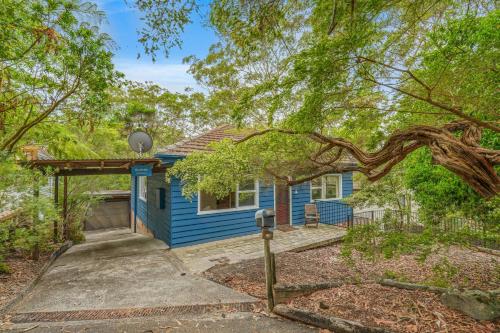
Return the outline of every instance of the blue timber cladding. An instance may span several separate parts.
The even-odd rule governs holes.
[[[152,177],[148,177],[147,188],[147,220],[145,223],[150,231],[153,233],[154,237],[163,241],[169,246],[171,242],[170,203],[171,205],[170,194],[171,194],[170,187],[166,182],[164,173],[155,173]],[[164,209],[158,208],[160,197],[156,198],[159,194],[157,189],[161,189],[165,192],[164,201]]]
[[[311,203],[310,182],[300,184],[292,187],[292,225],[301,225],[305,223],[304,214],[304,204]],[[345,208],[345,205],[337,205],[333,204],[329,201],[325,201],[321,202],[318,202],[318,210],[320,214],[320,223],[337,223],[344,222],[350,210]],[[347,172],[342,174],[342,197],[346,197],[352,194],[353,185],[352,178],[352,172]]]
[[[172,178],[171,183],[171,247],[177,247],[217,240],[250,234],[259,232],[261,230],[255,226],[255,213],[257,209],[253,209],[225,212],[215,212],[208,214],[198,214],[198,199],[195,195],[191,201],[182,196],[181,189],[181,184],[178,178]],[[272,208],[274,205],[274,193],[272,185],[259,182],[259,208]]]

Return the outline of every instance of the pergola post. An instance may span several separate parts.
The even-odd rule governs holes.
[[[63,222],[64,236],[65,240],[69,240],[69,228],[67,219],[68,199],[68,176],[64,176],[63,179]]]
[[[54,178],[54,206],[58,212],[59,204],[59,176],[55,175]],[[54,218],[53,227],[53,241],[57,243],[58,235],[58,216],[55,220]]]

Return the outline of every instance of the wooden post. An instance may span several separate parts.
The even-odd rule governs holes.
[[[274,305],[273,282],[273,275],[274,275],[273,271],[270,247],[270,241],[273,237],[273,233],[267,229],[262,229],[262,236],[264,240],[264,257],[265,263],[266,285],[266,291],[268,303],[268,312],[272,312]]]
[[[271,252],[271,265],[272,275],[273,287],[277,282],[276,273],[276,269],[275,256],[274,252]]]
[[[32,259],[37,260],[39,260],[40,254],[40,245],[37,236],[37,240],[33,247],[32,254]],[[35,209],[32,218],[32,227],[35,231],[36,234],[36,230],[37,226],[39,223],[39,212],[38,208],[36,208]],[[33,194],[37,201],[38,197],[39,199],[40,192],[38,180],[35,180],[34,190]],[[38,201],[37,203],[37,207],[38,207]]]
[[[55,175],[57,176],[54,176],[54,205],[57,211],[59,207],[59,176]],[[58,218],[54,219],[53,226],[53,241],[57,243],[58,237],[58,222],[59,214],[57,214]]]
[[[69,228],[67,219],[68,199],[68,181],[67,176],[64,176],[63,179],[63,222],[64,236],[65,240],[69,240]]]

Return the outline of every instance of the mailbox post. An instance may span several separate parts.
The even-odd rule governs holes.
[[[268,302],[268,309],[271,313],[274,307],[274,301],[273,284],[276,282],[274,268],[274,257],[270,250],[270,242],[273,238],[273,231],[270,229],[274,227],[275,213],[273,209],[263,209],[257,211],[255,215],[256,222],[257,226],[262,229],[262,237],[264,241],[264,257],[265,263],[266,285],[266,291]]]

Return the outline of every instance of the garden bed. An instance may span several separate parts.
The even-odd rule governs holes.
[[[343,286],[317,291],[309,295],[292,299],[287,304],[292,307],[319,314],[358,322],[368,327],[379,327],[397,332],[494,332],[500,328],[499,322],[477,321],[458,311],[447,308],[441,302],[438,294],[422,290],[407,290],[383,286],[377,283],[384,278],[444,287],[487,290],[500,289],[500,258],[494,255],[454,246],[429,256],[425,262],[420,262],[416,255],[405,255],[387,260],[372,261],[364,258],[358,253],[354,253],[350,261],[341,256],[341,244],[297,253],[289,252],[276,255],[277,277],[278,283],[288,285],[309,284],[329,282],[345,282]],[[232,264],[220,264],[206,271],[204,275],[214,281],[235,289],[265,299],[265,287],[263,258]]]
[[[341,256],[341,244],[296,253],[288,252],[276,255],[277,277],[278,282],[285,284],[298,284],[317,283],[333,281],[358,282],[370,283],[385,278],[448,287],[487,290],[500,288],[500,257],[490,254],[454,246],[430,256],[424,263],[420,263],[415,255],[405,255],[388,260],[381,260],[374,262],[363,258],[355,252],[350,263]],[[264,271],[263,258],[244,261],[234,264],[221,264],[213,267],[204,273],[205,277],[235,289],[261,298],[265,298]],[[453,266],[454,273],[450,274],[450,267],[446,262]]]
[[[6,258],[5,262],[10,268],[10,274],[0,273],[0,309],[7,305],[10,301],[17,297],[17,295],[25,290],[33,280],[37,278],[40,272],[44,267],[46,263],[50,260],[51,254],[47,253],[40,256],[39,260],[34,260],[18,255]]]
[[[497,323],[486,321],[477,321],[457,311],[449,309],[440,302],[439,296],[431,292],[403,290],[389,287],[385,287],[378,284],[363,284],[361,285],[344,285],[340,287],[328,289],[316,292],[308,296],[295,298],[287,304],[294,308],[302,309],[328,316],[332,316],[359,322],[364,325],[371,327],[380,327],[396,332],[443,332],[466,333],[480,332],[489,333],[495,332],[500,327]]]

